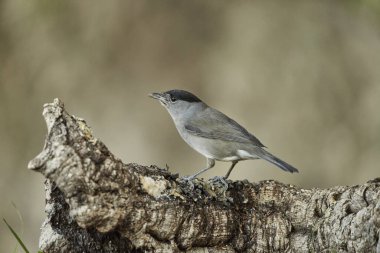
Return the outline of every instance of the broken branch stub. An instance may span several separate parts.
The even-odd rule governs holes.
[[[166,170],[153,166],[148,167],[135,164],[125,164],[113,155],[102,142],[96,139],[84,120],[68,114],[65,110],[62,102],[55,98],[53,103],[44,105],[43,115],[49,128],[43,151],[29,163],[28,167],[43,174],[47,179],[47,201],[46,210],[48,217],[43,226],[40,241],[41,250],[48,252],[186,252],[203,252],[207,250],[214,252],[321,252],[325,251],[348,252],[372,252],[379,248],[380,214],[380,184],[378,179],[357,186],[340,186],[329,189],[303,189],[273,181],[264,181],[257,183],[250,183],[246,181],[229,181],[227,190],[210,181],[195,179],[192,185]]]

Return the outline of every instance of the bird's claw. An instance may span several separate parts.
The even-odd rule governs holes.
[[[193,182],[192,182],[195,178],[195,176],[184,176],[186,177],[181,177],[179,180],[184,183],[190,187],[190,190],[194,190],[195,187]]]
[[[182,177],[182,179],[187,181],[191,181],[196,177],[194,176],[184,176],[186,177]]]
[[[227,191],[228,187],[228,184],[225,178],[221,176],[216,176],[208,180],[215,186],[216,186],[224,191],[224,192]]]

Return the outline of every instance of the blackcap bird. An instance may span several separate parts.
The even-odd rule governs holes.
[[[182,90],[170,90],[163,93],[153,93],[149,96],[158,100],[167,110],[172,118],[177,129],[180,135],[187,144],[207,158],[207,167],[186,179],[191,180],[200,174],[215,166],[215,160],[219,161],[232,162],[232,164],[224,178],[228,178],[232,170],[239,161],[255,159],[263,159],[275,165],[285,171],[293,173],[298,171],[297,169],[273,155],[265,150],[265,146],[253,135],[235,121],[219,111],[209,106],[192,93]]]

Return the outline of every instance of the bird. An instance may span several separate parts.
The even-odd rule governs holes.
[[[192,180],[201,174],[215,166],[215,161],[232,162],[231,166],[223,178],[227,179],[238,162],[244,160],[263,159],[275,165],[279,168],[290,173],[299,172],[296,168],[267,151],[261,141],[234,120],[216,109],[209,106],[199,98],[193,94],[184,90],[174,89],[162,93],[156,92],[149,94],[149,96],[159,101],[162,106],[166,108],[174,123],[179,134],[188,145],[207,158],[207,166],[193,175],[186,177],[187,180]]]

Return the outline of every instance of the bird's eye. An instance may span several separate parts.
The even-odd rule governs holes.
[[[173,96],[170,97],[171,102],[173,102],[177,101],[177,98]]]

